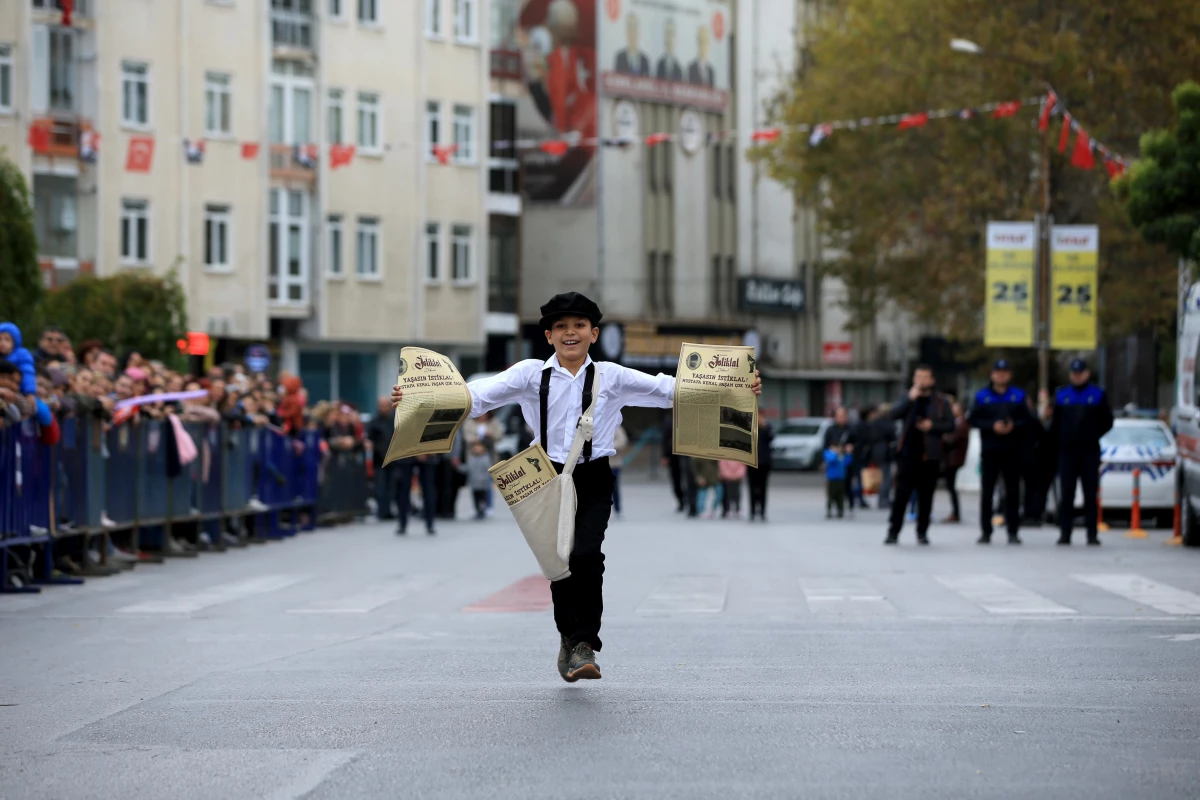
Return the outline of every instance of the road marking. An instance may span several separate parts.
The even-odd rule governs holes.
[[[1113,593],[1138,603],[1153,607],[1169,614],[1189,615],[1200,614],[1200,595],[1148,579],[1136,574],[1074,574],[1070,577],[1081,582]]]
[[[728,590],[728,580],[725,576],[711,575],[701,575],[689,576],[682,575],[668,577],[637,606],[637,613],[645,614],[696,613],[719,613],[725,608]]]
[[[552,600],[549,580],[540,575],[531,575],[463,609],[467,612],[539,612],[547,610],[552,604]]]
[[[287,614],[337,614],[368,613],[398,600],[406,596],[431,588],[441,581],[441,577],[436,575],[403,576],[385,583],[377,583],[357,592],[343,597],[315,602],[299,608],[288,609]]]
[[[194,593],[178,594],[166,599],[148,601],[116,609],[119,614],[186,614],[251,596],[275,591],[308,579],[305,575],[274,574],[216,585]]]
[[[959,575],[935,576],[938,582],[991,614],[1076,614],[1075,610],[1061,605],[1001,577],[990,574],[963,574]]]
[[[821,576],[801,578],[800,585],[810,609],[815,614],[844,614],[848,613],[894,615],[898,612],[890,601],[864,578],[843,576]]]

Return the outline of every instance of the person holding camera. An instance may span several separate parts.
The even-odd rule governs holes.
[[[954,430],[954,419],[950,403],[946,397],[935,390],[935,379],[931,366],[921,364],[914,369],[913,382],[907,395],[891,407],[891,419],[903,421],[903,429],[897,444],[897,472],[895,495],[891,508],[888,534],[884,544],[896,545],[910,497],[915,491],[917,498],[917,540],[920,545],[929,545],[927,535],[932,509],[932,501],[939,474],[942,457],[942,436]]]
[[[993,528],[993,497],[997,481],[1002,476],[1004,483],[1005,518],[1009,544],[1022,544],[1019,537],[1020,515],[1020,484],[1022,457],[1022,437],[1031,420],[1023,390],[1010,386],[1012,374],[1009,362],[1000,358],[993,366],[990,385],[978,391],[967,421],[969,425],[980,430],[981,444],[981,482],[980,515],[981,535],[977,542],[983,545],[990,544]]]

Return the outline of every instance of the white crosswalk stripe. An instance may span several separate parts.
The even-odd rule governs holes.
[[[942,585],[992,614],[1076,614],[1075,610],[1059,604],[1001,577],[991,574],[936,575],[936,580]]]
[[[412,575],[374,584],[348,595],[314,602],[303,607],[288,609],[289,614],[334,614],[369,613],[409,595],[431,588],[441,581],[442,577],[435,575]]]
[[[196,592],[179,594],[164,599],[148,601],[120,608],[116,612],[124,614],[186,614],[252,596],[278,590],[309,579],[304,575],[270,574],[244,580],[218,584]]]
[[[693,576],[671,576],[667,578],[648,595],[637,608],[639,614],[697,613],[718,613],[724,610],[728,591],[728,580],[725,576],[711,575],[697,575]]]
[[[1169,614],[1187,615],[1200,614],[1200,595],[1190,592],[1134,574],[1073,574],[1072,578],[1083,583],[1105,590],[1138,603],[1155,608]]]
[[[849,576],[813,576],[800,579],[801,587],[810,610],[815,614],[860,614],[893,616],[897,613],[895,606],[864,578]]]

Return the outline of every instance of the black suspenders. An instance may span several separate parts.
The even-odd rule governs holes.
[[[540,388],[540,441],[544,449],[549,449],[547,436],[548,424],[548,401],[550,381],[553,367],[546,367],[542,372]],[[595,372],[595,362],[589,364],[586,370],[583,390],[581,415],[591,405],[593,381]],[[583,448],[583,456],[585,463],[591,461],[592,445],[591,440],[585,440]]]

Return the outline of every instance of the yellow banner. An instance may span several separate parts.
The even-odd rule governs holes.
[[[987,234],[985,320],[985,345],[989,347],[1032,347],[1034,342],[1034,282],[1036,251],[1035,227],[1033,223],[988,222]]]
[[[1094,226],[1053,226],[1051,238],[1051,348],[1066,350],[1092,350],[1096,348],[1097,336],[1096,310],[1098,281],[1098,228]]]

